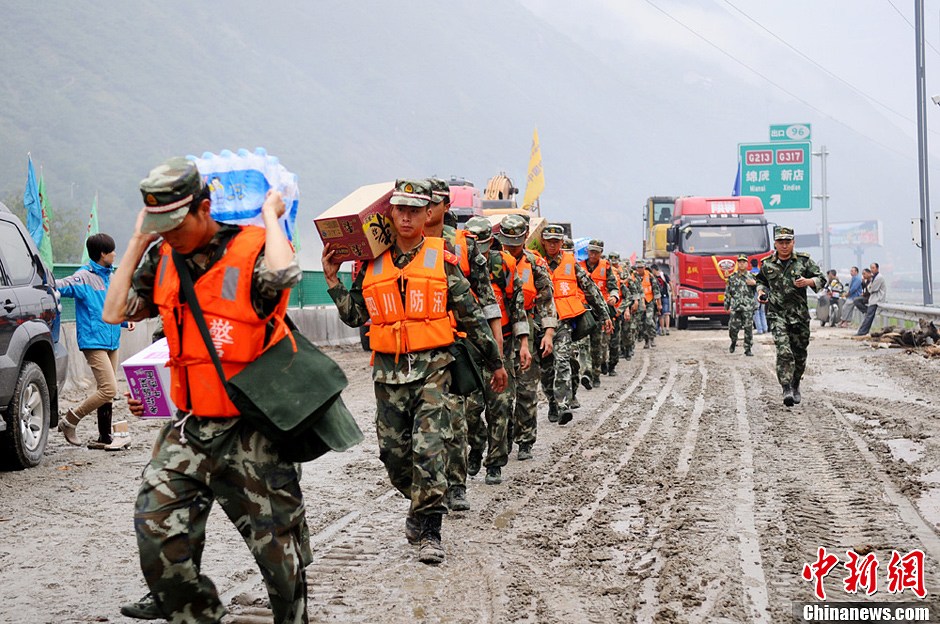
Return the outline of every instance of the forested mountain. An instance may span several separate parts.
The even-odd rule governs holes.
[[[401,176],[462,175],[482,185],[502,169],[523,189],[533,127],[539,127],[547,182],[542,212],[555,219],[574,222],[577,235],[606,237],[609,248],[629,252],[639,248],[640,204],[651,194],[723,194],[731,190],[738,142],[765,139],[766,127],[790,102],[712,67],[707,80],[688,80],[689,65],[701,74],[703,62],[677,53],[667,58],[644,55],[641,47],[607,47],[603,56],[513,0],[390,3],[375,0],[259,3],[242,0],[214,3],[172,1],[79,3],[55,0],[38,3],[4,3],[0,25],[0,139],[0,199],[23,193],[27,151],[43,169],[50,200],[57,211],[83,219],[98,191],[101,228],[114,234],[122,250],[140,204],[137,184],[152,166],[171,155],[263,146],[300,177],[304,266],[317,266],[320,248],[311,219],[356,186]],[[908,169],[889,154],[879,159],[878,170],[905,178]],[[847,142],[840,153],[860,152],[858,138],[834,126],[830,136]],[[785,121],[824,123],[797,106]]]

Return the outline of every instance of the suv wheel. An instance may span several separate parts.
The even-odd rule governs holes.
[[[0,447],[3,451],[0,455],[9,467],[17,469],[29,468],[39,464],[48,440],[51,410],[49,389],[44,375],[37,363],[26,361],[23,366],[18,377],[13,398],[5,416],[8,425],[6,434],[0,434]]]

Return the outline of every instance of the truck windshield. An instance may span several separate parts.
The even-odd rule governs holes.
[[[679,243],[680,249],[684,253],[700,255],[729,255],[742,253],[750,255],[769,251],[770,248],[766,225],[754,224],[752,225],[728,225],[686,226],[680,229]]]

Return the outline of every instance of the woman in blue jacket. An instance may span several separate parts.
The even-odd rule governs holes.
[[[102,321],[102,310],[115,259],[115,243],[112,237],[101,232],[88,237],[86,244],[90,260],[71,276],[55,282],[62,296],[74,298],[76,303],[76,331],[78,345],[93,373],[97,387],[97,391],[76,408],[69,409],[59,421],[59,429],[70,444],[80,446],[76,428],[81,419],[93,411],[97,411],[99,438],[88,443],[89,448],[119,450],[128,446],[130,442],[127,421],[119,421],[112,426],[112,400],[117,394],[116,371],[121,325],[133,331],[133,324],[113,325]]]

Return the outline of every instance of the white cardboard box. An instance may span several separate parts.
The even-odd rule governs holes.
[[[124,361],[122,365],[132,398],[142,401],[144,408],[143,418],[170,418],[175,416],[176,408],[170,397],[170,369],[166,366],[169,356],[167,341],[163,338]]]

